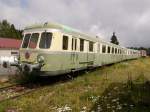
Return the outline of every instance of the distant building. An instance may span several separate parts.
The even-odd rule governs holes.
[[[1,38],[0,36],[0,49],[19,49],[19,48],[21,44],[22,40],[13,39],[7,38]]]
[[[9,38],[1,38],[0,36],[0,65],[3,65],[5,61],[6,62],[10,64],[12,64],[16,63],[17,59],[19,55],[19,51],[18,50],[20,47],[22,40],[13,39]]]

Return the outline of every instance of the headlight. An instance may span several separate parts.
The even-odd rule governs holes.
[[[42,56],[38,56],[37,58],[37,62],[42,63],[44,63],[44,57]]]

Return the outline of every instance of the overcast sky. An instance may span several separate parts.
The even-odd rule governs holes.
[[[109,41],[112,35],[112,32],[115,31],[121,45],[126,46],[139,46],[150,47],[150,0],[0,0],[0,20],[5,19],[14,24],[18,28],[24,28],[25,26],[37,23],[52,21],[66,25],[80,30],[86,32],[97,35],[106,40]]]

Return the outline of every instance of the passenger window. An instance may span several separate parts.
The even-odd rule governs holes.
[[[109,45],[108,47],[108,53],[110,53],[110,49],[111,49]]]
[[[112,46],[112,54],[114,54],[114,48]]]
[[[74,50],[74,39],[72,37],[72,50]]]
[[[106,46],[104,44],[102,47],[102,53],[106,53]]]
[[[118,49],[118,54],[120,54],[120,49]]]
[[[80,51],[84,51],[84,40],[82,39],[80,39]]]
[[[68,36],[63,36],[63,47],[62,45],[63,50],[67,50],[68,48]]]
[[[124,52],[125,51],[121,50],[121,54],[124,54]]]
[[[31,34],[26,34],[23,41],[22,48],[27,48],[28,46],[29,41]]]
[[[93,52],[93,42],[89,42],[89,51],[92,52]]]
[[[77,39],[75,39],[75,50],[77,50]]]
[[[119,54],[119,48],[117,51],[117,54]]]
[[[44,32],[41,34],[40,45],[39,43],[39,48],[46,49],[50,48],[52,39],[52,33],[48,32]]]
[[[77,48],[77,39],[76,38],[72,38],[72,50],[76,50]]]
[[[115,48],[115,54],[117,54],[117,48]]]
[[[39,37],[39,33],[33,33],[30,40],[29,44],[29,48],[34,48],[32,49],[36,48]]]

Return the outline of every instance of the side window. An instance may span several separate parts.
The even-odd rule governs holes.
[[[112,47],[108,46],[108,53],[110,53],[111,48]]]
[[[84,40],[82,39],[80,39],[80,51],[84,51]]]
[[[106,53],[106,45],[102,45],[102,53]]]
[[[123,48],[121,51],[121,54],[125,54],[123,52]]]
[[[62,48],[64,50],[68,50],[68,36],[63,35],[63,39]]]
[[[89,42],[89,51],[92,52],[93,52],[93,42]]]
[[[77,39],[76,38],[72,38],[72,50],[76,50],[77,48]]]
[[[120,49],[118,49],[118,54],[120,54]]]
[[[117,48],[115,48],[115,54],[117,54]]]
[[[74,38],[72,38],[72,50],[74,50]]]
[[[77,39],[75,39],[75,50],[77,50]]]
[[[99,54],[100,50],[100,44],[98,42],[97,47],[97,51]]]
[[[41,48],[45,49],[50,48],[52,39],[52,33],[48,32],[44,32],[41,34],[40,45],[39,43],[39,48]]]
[[[114,54],[114,47],[112,47],[112,54]]]

